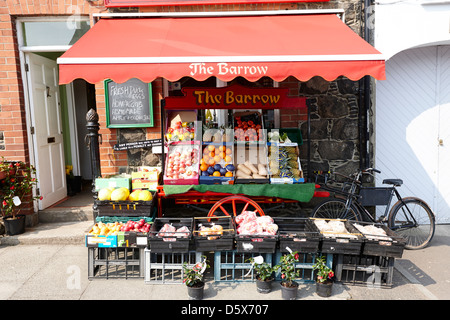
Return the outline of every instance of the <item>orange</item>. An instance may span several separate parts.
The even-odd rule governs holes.
[[[232,177],[233,175],[234,174],[230,171],[228,171],[225,173],[225,177]]]
[[[208,148],[206,146],[203,151],[203,154],[208,154],[209,152]]]
[[[210,158],[208,155],[205,155],[201,158],[206,162],[204,163],[208,163],[208,162]]]
[[[207,163],[208,164],[211,166],[213,166],[215,163],[214,159],[212,158],[211,157]]]
[[[218,177],[222,176],[221,175],[219,171],[214,171],[213,176]]]
[[[228,155],[224,158],[226,162],[231,162],[232,159],[231,156]]]
[[[222,158],[225,158],[226,156],[226,152],[220,152],[219,156]]]
[[[225,151],[226,147],[225,149],[225,146],[221,145],[220,147],[219,145],[219,151]]]
[[[232,155],[232,151],[231,148],[226,148],[226,154],[230,155],[231,153]]]
[[[212,159],[215,155],[215,152],[213,151],[212,150],[209,154],[209,155]]]
[[[208,147],[207,147],[209,151],[214,151],[215,150],[215,146],[213,145],[208,145]]]
[[[204,164],[201,164],[200,167],[201,172],[202,171],[206,171],[208,169],[208,165]]]
[[[219,163],[222,159],[221,157],[217,155],[217,156],[214,157],[214,159],[215,163]]]

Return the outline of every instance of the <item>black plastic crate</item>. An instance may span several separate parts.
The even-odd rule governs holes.
[[[191,238],[192,238],[193,222],[193,218],[156,218],[148,234],[148,247],[152,253],[186,253],[189,251]],[[186,226],[189,231],[188,236],[183,232],[167,232],[161,235],[160,230],[166,224],[170,224],[177,229]]]
[[[153,215],[153,210],[156,196],[156,192],[152,192],[152,200],[148,201],[130,201],[126,200],[122,201],[100,200],[94,200],[94,208],[96,208],[97,216],[125,216],[134,217],[138,216],[149,217]]]
[[[226,251],[233,250],[234,246],[234,238],[235,230],[234,223],[231,216],[220,216],[218,217],[194,217],[193,224],[194,222],[194,232],[193,230],[194,237],[195,249],[200,252],[215,251]],[[219,225],[223,228],[221,233],[202,232],[200,228],[202,226],[210,228],[214,225]]]
[[[337,281],[351,285],[362,285],[375,288],[382,287],[392,287],[393,281],[393,273],[395,261],[395,258],[390,257],[363,255],[350,255],[338,254],[335,266],[335,276]]]
[[[342,221],[348,233],[339,233],[325,232],[319,228],[318,228],[322,236],[320,251],[323,253],[346,254],[350,254],[357,255],[361,254],[362,246],[364,241],[362,236],[347,220],[329,219],[322,219],[312,218],[311,221],[318,220],[325,220],[328,222],[332,220]]]
[[[274,223],[278,225],[278,238],[280,251],[283,253],[289,252],[288,247],[293,251],[305,253],[314,253],[319,251],[321,236],[319,231],[317,228],[309,218],[274,217]]]
[[[362,249],[362,254],[366,255],[381,256],[392,257],[397,258],[401,258],[405,247],[406,243],[405,239],[398,235],[393,231],[383,224],[372,223],[368,222],[361,222],[351,222],[356,229],[361,232],[363,237],[364,241]],[[356,225],[366,226],[370,226],[369,225],[377,227],[381,229],[386,233],[387,237],[380,236],[376,234],[365,233],[358,229]]]

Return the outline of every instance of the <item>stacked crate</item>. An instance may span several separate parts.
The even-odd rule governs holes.
[[[354,285],[363,285],[379,287],[391,287],[393,283],[393,273],[395,258],[401,258],[406,243],[404,239],[399,236],[382,224],[362,222],[349,222],[355,227],[360,227],[358,230],[365,230],[361,227],[376,227],[384,231],[387,236],[381,236],[378,234],[362,233],[363,239],[363,244],[359,255],[338,254],[335,270],[337,280],[346,283]]]
[[[86,234],[85,239],[85,244],[88,249],[88,278],[92,280],[96,278],[144,278],[144,250],[147,245],[147,233],[134,231],[119,231],[115,233],[107,235],[97,234]],[[94,200],[95,224],[105,224],[118,222],[125,223],[129,221],[137,222],[141,220],[149,224],[153,223],[155,212],[155,204],[157,194],[153,190],[152,195],[152,200],[148,201],[133,201],[125,200],[121,201],[103,200]],[[131,185],[131,178],[121,177],[106,179],[96,179],[96,189],[98,190],[104,187],[124,187],[129,189]]]

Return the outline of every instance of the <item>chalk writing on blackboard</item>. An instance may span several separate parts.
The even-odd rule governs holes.
[[[126,143],[116,144],[112,147],[116,151],[127,150],[139,148],[147,148],[155,146],[162,146],[162,140],[160,139],[155,139],[151,140],[147,140],[131,142]]]
[[[111,128],[130,127],[149,127],[153,126],[153,115],[151,93],[151,84],[144,83],[138,79],[131,79],[124,83],[118,83],[108,80],[105,81],[105,89],[107,116],[107,126]]]

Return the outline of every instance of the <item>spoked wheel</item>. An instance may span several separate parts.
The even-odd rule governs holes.
[[[242,196],[237,195],[233,196],[229,196],[222,199],[215,203],[208,213],[208,217],[220,215],[236,216],[246,211],[254,211],[261,216],[265,215],[262,208],[253,200],[249,198]]]
[[[318,205],[312,212],[312,217],[316,218],[333,219],[340,219],[357,220],[355,221],[362,220],[358,210],[352,206],[347,208],[345,200],[339,199],[329,199],[331,200],[326,200]]]
[[[431,209],[423,200],[416,198],[404,198],[403,202],[399,202],[393,206],[389,215],[388,224],[391,229],[406,240],[405,249],[421,249],[426,247],[434,236],[435,228],[435,218]]]

